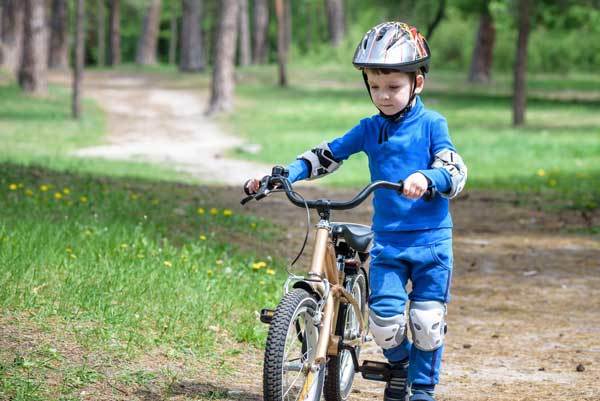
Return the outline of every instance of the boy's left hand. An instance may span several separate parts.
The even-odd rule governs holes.
[[[410,199],[419,199],[427,191],[428,187],[428,180],[422,173],[418,172],[412,174],[404,180],[403,195]]]

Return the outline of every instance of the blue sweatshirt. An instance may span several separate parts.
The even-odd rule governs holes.
[[[371,181],[383,180],[395,182],[406,179],[412,173],[421,172],[429,179],[438,192],[447,193],[451,187],[450,173],[442,169],[431,169],[435,154],[445,149],[456,151],[450,139],[446,119],[436,112],[425,108],[418,96],[414,105],[406,117],[399,122],[392,122],[379,115],[364,119],[356,126],[341,137],[328,143],[336,161],[345,160],[351,155],[363,151],[368,156]],[[453,226],[449,210],[449,201],[438,194],[431,201],[409,199],[392,190],[379,189],[374,192],[373,203],[374,212],[371,230],[382,235],[398,232],[438,229],[449,229]],[[309,168],[304,160],[297,160],[288,166],[292,182],[307,178],[309,174]]]

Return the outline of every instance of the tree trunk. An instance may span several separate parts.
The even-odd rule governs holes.
[[[75,64],[73,72],[72,91],[72,118],[79,119],[81,115],[81,98],[83,74],[85,46],[85,29],[84,24],[85,12],[84,8],[85,4],[85,0],[77,0],[76,7],[76,19],[75,42]]]
[[[26,92],[37,94],[45,94],[47,91],[47,67],[48,63],[47,58],[48,53],[47,46],[48,44],[46,30],[45,3],[38,0],[22,0],[24,7],[24,20],[23,39],[22,56],[18,76],[19,86]]]
[[[68,57],[69,48],[68,37],[68,9],[66,0],[52,0],[51,16],[50,23],[50,36],[48,60],[48,67],[52,69],[67,69],[69,64]]]
[[[97,64],[100,66],[104,66],[106,63],[106,28],[105,5],[105,0],[98,0],[97,9],[98,13],[97,20],[98,51],[98,55]]]
[[[239,0],[239,39],[238,43],[239,47],[239,65],[246,66],[250,64],[251,60],[250,33],[249,21],[248,8],[248,0]]]
[[[202,0],[182,0],[182,28],[181,43],[180,70],[186,72],[198,72],[204,70],[205,66],[205,61],[203,49],[203,37],[200,22],[202,18]]]
[[[12,73],[16,73],[19,67],[21,60],[23,40],[23,27],[24,5],[22,0],[4,0],[2,12],[2,23],[1,38],[2,46],[0,49],[0,65],[7,69]]]
[[[236,30],[239,4],[238,0],[221,0],[217,34],[215,38],[214,66],[212,80],[212,86],[211,97],[207,112],[208,116],[221,112],[227,112],[233,110],[233,100],[235,84],[235,56],[237,29]]]
[[[161,0],[151,0],[151,3],[148,8],[144,20],[142,30],[137,46],[136,63],[142,65],[152,65],[157,63],[157,43],[159,28],[161,5]]]
[[[120,25],[120,0],[110,0],[109,30],[109,44],[108,65],[114,66],[121,64],[121,48]]]
[[[523,125],[525,121],[526,101],[526,81],[527,59],[527,49],[530,26],[530,0],[519,0],[518,9],[518,34],[514,72],[514,87],[513,110],[513,125],[518,126]]]
[[[288,29],[286,25],[287,20],[286,15],[287,14],[286,9],[288,7],[287,0],[275,0],[275,9],[277,21],[277,55],[279,70],[279,85],[284,87],[288,85],[287,74],[287,68],[286,68],[288,52],[287,31]]]
[[[178,18],[178,14],[174,6],[171,11],[172,12],[170,22],[170,29],[169,52],[169,57],[168,61],[170,65],[176,64],[176,53],[178,38],[178,26],[177,22]]]
[[[468,81],[476,83],[489,83],[491,79],[491,71],[493,60],[493,52],[495,40],[495,31],[494,22],[489,11],[489,2],[486,2],[480,16],[480,22],[476,38],[469,75]]]
[[[426,38],[431,44],[431,39],[435,30],[438,26],[445,16],[446,0],[440,0],[438,7],[438,9],[434,18],[428,26],[427,35],[426,33]]]
[[[253,30],[253,64],[263,64],[267,62],[268,51],[267,40],[269,17],[269,9],[267,0],[255,0],[254,4],[253,21],[254,19]]]
[[[345,32],[345,22],[344,7],[343,0],[326,0],[328,21],[328,27],[330,38],[331,44],[335,47],[339,46],[344,38]]]

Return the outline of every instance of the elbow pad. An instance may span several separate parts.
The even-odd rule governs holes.
[[[310,166],[310,170],[308,180],[316,179],[331,173],[337,169],[343,162],[335,159],[326,141],[312,149],[303,153],[296,158],[307,161]]]
[[[445,149],[435,155],[435,158],[431,168],[437,168],[444,169],[449,172],[451,179],[451,187],[449,192],[439,194],[442,196],[449,199],[456,197],[463,189],[466,183],[467,177],[467,167],[462,158],[459,154],[448,149]]]

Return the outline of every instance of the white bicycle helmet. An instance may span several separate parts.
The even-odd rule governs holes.
[[[357,69],[370,68],[381,68],[407,72],[415,72],[420,70],[424,73],[428,72],[429,67],[430,51],[426,40],[415,27],[401,22],[386,22],[378,25],[369,30],[358,45],[353,58],[353,64]]]

